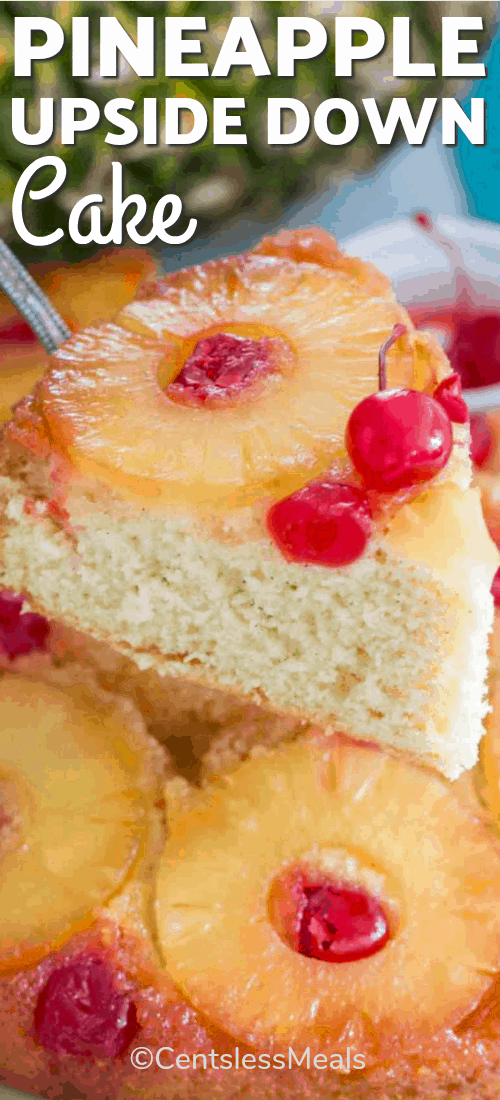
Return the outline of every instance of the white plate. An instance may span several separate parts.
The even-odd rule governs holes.
[[[350,237],[341,242],[343,249],[349,254],[372,262],[391,279],[398,300],[407,306],[414,305],[449,303],[455,299],[456,278],[460,268],[467,273],[469,301],[476,306],[500,305],[500,228],[496,223],[440,215],[435,219],[432,232],[428,234],[407,218],[385,223]],[[464,392],[470,411],[477,412],[500,407],[500,384]]]
[[[456,265],[445,249],[441,248],[408,218],[382,224],[343,240],[342,248],[349,254],[372,262],[391,278],[398,298],[403,304],[437,303],[452,296]],[[477,301],[500,301],[500,228],[496,223],[441,215],[434,219],[437,231],[456,245],[462,253],[465,267],[470,280],[472,293]]]

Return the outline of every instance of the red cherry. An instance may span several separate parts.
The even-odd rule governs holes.
[[[450,419],[440,404],[433,398],[418,391],[402,389],[380,391],[364,399],[353,411],[348,422],[346,434],[346,446],[354,465],[363,477],[367,486],[380,492],[391,492],[428,480],[444,468],[450,456],[453,440]]]
[[[496,607],[500,607],[500,567],[496,573],[493,580],[491,588],[491,592],[493,596],[495,605]]]
[[[302,902],[297,922],[296,949],[300,954],[326,962],[347,962],[367,958],[382,949],[389,939],[389,929],[387,920],[380,902],[360,887],[345,884],[321,883],[301,883]]]
[[[192,404],[203,404],[208,401],[237,396],[257,379],[275,369],[274,359],[271,350],[271,341],[265,337],[257,341],[253,339],[226,333],[221,333],[200,340],[175,379],[166,389],[166,394],[176,400],[186,400]]]
[[[476,414],[471,417],[470,423],[471,443],[471,457],[474,464],[478,467],[484,466],[488,460],[492,452],[493,446],[493,440],[487,420],[482,414]]]
[[[4,321],[0,323],[0,341],[7,343],[21,344],[32,343],[38,343],[38,339],[29,325],[21,317],[17,316],[8,316]]]
[[[477,310],[468,305],[460,304],[446,308],[425,306],[409,309],[415,327],[432,331],[444,348],[453,368],[460,374],[464,389],[481,387],[500,381],[500,312],[492,309]]]
[[[495,383],[500,377],[500,311],[490,307],[486,296],[480,309],[472,304],[476,297],[467,269],[467,263],[457,238],[446,234],[424,211],[413,215],[413,221],[446,256],[453,278],[455,293],[455,302],[448,304],[444,302],[436,307],[425,305],[409,309],[416,327],[431,328],[444,347],[452,365],[460,374],[465,388],[473,388]]]
[[[414,215],[414,219],[418,225],[422,228],[429,231],[432,227],[432,221],[429,215],[424,212],[419,212]]]
[[[469,411],[467,405],[462,396],[462,388],[460,375],[456,372],[443,379],[434,392],[433,397],[445,410],[451,421],[462,424],[468,422],[469,418]]]
[[[271,535],[287,558],[295,562],[337,566],[347,565],[361,556],[369,539],[371,531],[371,512],[368,496],[364,491],[347,484],[325,481],[315,481],[274,505],[268,513],[268,524]]]
[[[12,660],[18,656],[27,654],[34,650],[45,651],[50,628],[47,620],[38,614],[29,612],[22,613],[23,597],[4,590],[0,595],[0,649]]]
[[[52,973],[47,983],[39,995],[35,1011],[35,1034],[42,1046],[56,1054],[89,1055],[111,1058],[121,1055],[139,1030],[135,1006],[128,994],[118,991],[114,986],[112,973],[103,960],[95,956],[82,955]]]

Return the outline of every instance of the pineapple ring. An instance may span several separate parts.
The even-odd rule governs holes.
[[[302,741],[273,754],[253,758],[186,811],[175,811],[157,882],[157,925],[167,970],[195,1006],[239,1040],[253,1044],[309,1042],[322,1032],[338,1037],[360,1013],[376,1035],[392,1038],[444,1025],[453,1028],[472,1008],[491,983],[491,973],[500,962],[500,846],[484,823],[456,796],[453,787],[433,772],[336,736],[314,748]],[[353,885],[372,886],[388,915],[390,938],[381,950],[367,958],[335,964],[294,953],[272,918],[273,891],[288,867],[340,860]]]
[[[406,312],[394,302],[389,282],[380,277],[374,282],[371,267],[360,262],[329,267],[267,255],[251,254],[199,266],[164,279],[152,294],[130,304],[117,316],[117,321],[76,335],[59,350],[35,400],[38,433],[68,457],[83,473],[147,500],[182,502],[188,505],[234,507],[249,504],[270,494],[278,498],[296,490],[336,462],[345,460],[344,432],[349,415],[356,404],[377,388],[378,352],[397,321],[406,324],[411,335],[400,341],[389,362],[390,385],[433,386],[449,370],[438,348],[414,333]],[[246,400],[223,408],[192,407],[170,399],[163,388],[177,375],[199,341],[208,335],[230,333],[277,337],[290,350],[280,374]],[[17,426],[23,429],[21,410]]]
[[[74,931],[93,922],[92,911],[118,892],[140,856],[146,840],[151,808],[157,793],[157,781],[148,763],[142,760],[145,746],[115,706],[97,701],[93,694],[82,687],[62,689],[6,673],[0,681],[0,869],[0,972],[29,965],[69,938]]]

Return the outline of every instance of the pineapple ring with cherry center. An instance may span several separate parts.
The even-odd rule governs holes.
[[[389,385],[434,389],[449,367],[437,344],[414,332],[405,310],[394,302],[389,281],[362,262],[343,257],[329,238],[329,261],[313,250],[300,252],[300,239],[283,254],[256,252],[195,267],[163,279],[157,287],[123,309],[115,321],[76,335],[60,348],[34,399],[16,413],[17,427],[28,446],[33,433],[68,457],[82,472],[144,499],[229,508],[249,504],[270,494],[281,499],[337,463],[346,461],[344,432],[351,409],[377,388],[378,352],[397,322],[404,322],[410,333],[389,356]],[[212,401],[216,381],[197,399],[199,375],[232,379],[238,375],[237,360],[226,373],[216,354],[232,354],[239,339],[242,347],[242,369],[250,380],[234,398],[231,387]],[[255,347],[254,375],[249,360],[252,341]]]
[[[132,871],[146,841],[148,823],[157,793],[157,779],[148,761],[146,739],[133,729],[115,705],[99,700],[81,685],[65,690],[7,673],[0,681],[0,972],[29,965],[66,940],[74,931],[92,922],[92,911],[116,894]]]
[[[273,1041],[308,1044],[318,1028],[338,1037],[360,1013],[376,1035],[399,1038],[406,1032],[427,1032],[432,1025],[453,1027],[472,1009],[491,982],[491,973],[500,963],[500,846],[486,826],[436,773],[335,736],[314,747],[302,742],[248,761],[184,812],[172,810],[171,833],[162,859],[157,882],[157,919],[160,942],[168,971],[195,1006],[235,1038],[258,1046]],[[341,894],[371,899],[373,913],[387,922],[389,937],[379,927],[380,950],[348,961],[325,961],[326,942],[314,958],[297,947],[297,932],[304,906],[292,916],[293,880],[300,877],[342,887]],[[324,914],[308,931],[321,940]]]

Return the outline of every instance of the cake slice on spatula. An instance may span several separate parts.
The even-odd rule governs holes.
[[[500,558],[485,529],[477,492],[470,488],[468,415],[446,357],[432,337],[415,332],[406,311],[395,302],[389,282],[370,265],[343,256],[329,235],[313,229],[266,239],[255,251],[164,277],[107,323],[80,332],[58,347],[47,375],[17,408],[4,433],[1,456],[3,515],[1,553],[3,586],[26,593],[34,609],[111,644],[141,667],[239,693],[281,712],[340,729],[359,740],[374,741],[431,763],[453,779],[475,762],[486,708],[487,639],[494,612],[489,588]]]

